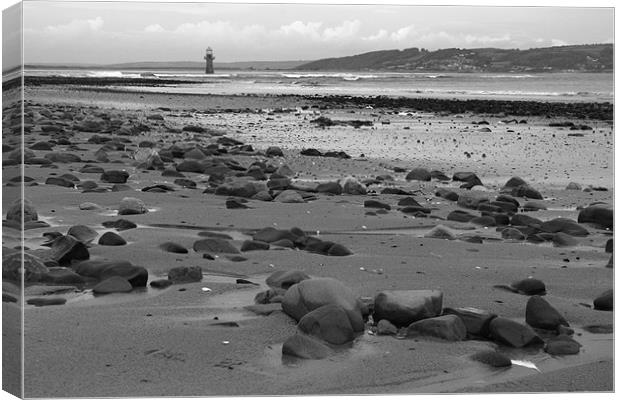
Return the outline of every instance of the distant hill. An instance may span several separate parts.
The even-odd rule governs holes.
[[[176,69],[199,70],[204,70],[205,66],[205,62],[183,61],[174,61],[172,62],[140,62],[109,64],[64,64],[54,63],[26,64],[25,69],[70,69],[79,68],[117,70],[133,70],[131,69],[146,70],[150,69],[157,70]],[[300,65],[308,63],[307,59],[298,61],[252,61],[242,62],[214,63],[215,70],[221,69],[225,70],[234,69],[253,70],[269,70],[267,69],[279,70],[294,69]]]
[[[581,71],[588,72],[613,70],[613,44],[594,44],[592,45],[562,46],[543,48],[535,48],[526,50],[489,48],[469,49],[460,49],[456,48],[428,51],[424,49],[412,48],[401,50],[387,50],[370,52],[352,56],[322,59],[298,66],[296,70],[337,70],[358,71],[362,70],[399,71],[508,72],[522,72]]]

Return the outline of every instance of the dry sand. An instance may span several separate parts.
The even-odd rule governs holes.
[[[224,196],[202,193],[207,176],[185,173],[198,183],[198,189],[180,189],[167,193],[146,193],[138,190],[153,183],[173,183],[158,171],[142,171],[122,152],[109,152],[114,163],[98,163],[105,169],[127,169],[132,192],[81,193],[75,189],[43,184],[47,176],[69,172],[84,180],[97,180],[98,175],[77,173],[84,163],[59,164],[59,170],[26,165],[24,173],[40,183],[24,190],[49,228],[26,230],[26,247],[39,248],[43,231],[61,231],[80,223],[106,232],[100,222],[117,219],[115,210],[123,196],[140,197],[152,212],[128,217],[139,226],[120,233],[129,244],[117,247],[91,246],[90,257],[129,261],[148,268],[151,279],[165,276],[171,267],[201,265],[205,274],[202,282],[100,297],[81,291],[65,294],[69,301],[63,306],[25,307],[25,396],[30,397],[172,396],[425,393],[451,392],[612,391],[613,334],[589,334],[583,326],[613,324],[613,313],[591,309],[592,299],[613,285],[613,269],[605,268],[610,255],[603,250],[612,233],[587,226],[591,234],[572,247],[503,242],[495,229],[442,220],[457,204],[434,196],[436,186],[462,191],[456,182],[407,182],[393,167],[439,169],[449,176],[456,171],[474,171],[485,185],[478,190],[492,198],[511,176],[520,176],[542,193],[548,209],[527,214],[545,220],[561,216],[577,220],[578,206],[613,201],[613,127],[602,121],[572,121],[594,127],[582,137],[569,136],[570,130],[548,127],[549,119],[528,117],[524,125],[502,124],[503,117],[483,115],[390,114],[391,110],[325,109],[319,113],[333,119],[375,120],[373,128],[334,127],[321,130],[308,121],[319,116],[308,113],[256,113],[254,109],[312,106],[308,100],[282,97],[192,96],[76,90],[46,86],[26,89],[26,99],[43,107],[62,104],[79,105],[87,112],[104,112],[138,119],[159,128],[131,139],[134,145],[143,140],[162,140],[161,147],[192,139],[173,134],[145,117],[156,112],[164,116],[166,127],[180,127],[190,123],[227,131],[226,135],[262,151],[272,144],[282,146],[286,156],[267,160],[275,165],[288,164],[300,180],[325,180],[353,176],[361,180],[383,174],[393,175],[397,187],[415,191],[415,198],[438,218],[412,218],[395,209],[401,195],[372,196],[393,206],[387,214],[367,215],[363,203],[370,195],[321,196],[302,205],[249,200],[250,209],[226,209]],[[522,322],[528,297],[494,288],[532,275],[547,284],[546,299],[566,317],[583,347],[578,355],[552,357],[541,350],[513,350],[501,347],[512,358],[533,361],[541,372],[519,366],[497,371],[469,359],[475,351],[498,347],[492,342],[472,340],[454,343],[419,339],[400,339],[363,333],[350,348],[329,359],[291,362],[281,359],[281,343],[295,331],[295,321],[280,311],[262,317],[243,309],[264,285],[265,276],[278,269],[300,269],[312,276],[337,277],[360,296],[370,298],[384,289],[440,289],[444,294],[444,307],[478,307]],[[222,257],[207,261],[191,250],[188,254],[165,253],[156,247],[169,239],[190,248],[201,230],[223,231],[232,235],[238,248],[248,231],[270,226],[282,228],[298,227],[344,245],[355,254],[345,257],[331,257],[288,249],[246,252],[246,261],[234,262]],[[425,238],[424,234],[438,223],[451,226],[458,236],[479,235],[487,239],[481,244]],[[298,155],[300,149],[311,147],[323,150],[344,150],[353,157],[348,160]],[[85,143],[90,134],[72,138],[82,159],[91,159],[100,145]],[[19,230],[3,227],[3,247],[18,246]],[[564,190],[568,182],[607,187],[608,191]],[[50,139],[35,131],[26,137],[26,147],[35,142]],[[89,201],[104,207],[99,211],[80,211],[79,204]],[[3,167],[3,182],[19,173],[18,166]],[[491,132],[481,132],[471,121],[489,120]],[[263,156],[236,155],[244,167]],[[259,287],[234,284],[239,275],[263,286]],[[16,304],[3,302],[4,315],[15,311]],[[214,326],[213,322],[236,321],[239,327]],[[29,287],[24,297],[32,297],[41,287]],[[6,197],[18,188],[4,187]]]

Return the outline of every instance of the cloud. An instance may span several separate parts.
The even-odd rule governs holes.
[[[74,35],[84,33],[92,32],[96,32],[101,30],[104,24],[104,20],[99,16],[95,17],[97,18],[91,19],[73,20],[66,24],[57,25],[53,26],[52,25],[48,26],[44,29],[46,33],[51,34],[62,34],[64,35],[69,34]]]
[[[388,36],[388,31],[384,29],[380,29],[376,34],[367,36],[366,37],[362,37],[362,40],[367,41],[378,41],[385,40]]]
[[[144,31],[148,33],[163,32],[166,30],[160,25],[158,24],[151,24],[153,25],[149,25],[144,28]]]
[[[403,27],[394,32],[390,35],[390,39],[393,41],[398,42],[405,40],[411,35],[415,33],[415,29],[413,25],[409,26]]]
[[[346,40],[357,37],[360,30],[361,24],[360,20],[355,20],[351,21],[347,20],[340,25],[332,28],[326,28],[323,32],[322,39],[326,41],[331,41]]]
[[[276,34],[289,35],[298,35],[311,38],[314,40],[320,40],[321,36],[320,27],[321,29],[322,23],[320,22],[309,22],[305,23],[301,21],[295,21],[291,23],[282,26],[275,31]]]

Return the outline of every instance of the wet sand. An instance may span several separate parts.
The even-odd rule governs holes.
[[[94,244],[89,248],[91,259],[126,260],[149,269],[149,281],[164,277],[173,266],[201,266],[204,274],[202,282],[95,297],[86,289],[58,295],[69,299],[63,306],[25,307],[25,395],[30,397],[360,394],[464,392],[612,391],[613,334],[592,334],[584,326],[613,324],[613,312],[592,310],[592,299],[613,285],[613,269],[605,267],[609,258],[604,246],[613,233],[584,223],[590,234],[570,247],[503,240],[496,228],[445,220],[457,204],[434,195],[439,186],[463,193],[458,181],[405,181],[405,176],[414,166],[440,170],[449,176],[458,171],[474,171],[484,183],[471,191],[493,198],[512,175],[521,177],[542,193],[547,209],[526,214],[544,221],[561,216],[577,220],[578,209],[594,202],[613,202],[613,127],[607,121],[518,116],[527,124],[504,123],[513,116],[431,113],[409,109],[342,107],[298,97],[225,96],[193,96],[77,90],[66,87],[43,86],[25,88],[36,121],[40,109],[64,107],[146,124],[151,131],[128,137],[130,150],[108,152],[111,161],[94,164],[108,169],[126,169],[132,191],[93,193],[43,183],[48,177],[70,172],[82,180],[98,180],[99,174],[78,173],[85,162],[57,163],[58,170],[27,164],[23,173],[40,184],[24,188],[27,196],[50,227],[25,230],[26,247],[41,248],[43,232],[66,232],[71,225],[84,224],[105,233],[101,222],[118,219],[115,213],[123,196],[139,197],[151,209],[147,214],[128,216],[139,227],[119,232],[128,245],[111,247]],[[281,343],[295,332],[295,321],[280,310],[263,317],[243,309],[264,286],[264,277],[279,269],[299,269],[314,277],[338,278],[361,297],[369,298],[386,289],[438,289],[444,293],[444,307],[476,307],[522,322],[528,297],[493,287],[531,276],[546,282],[547,300],[568,319],[582,348],[578,355],[552,356],[539,349],[514,350],[481,339],[453,342],[363,334],[347,349],[325,360],[282,360]],[[137,168],[131,150],[146,139],[165,149],[172,144],[208,143],[218,138],[173,131],[189,124],[207,127],[262,151],[273,145],[282,147],[285,157],[267,158],[256,153],[228,155],[244,166],[261,159],[276,166],[289,165],[298,182],[334,180],[352,176],[360,181],[389,173],[395,181],[368,185],[368,195],[316,195],[316,200],[295,204],[249,200],[249,209],[226,209],[226,197],[202,191],[209,186],[207,174],[183,173],[198,184],[196,189],[181,188],[159,171]],[[253,230],[269,227],[300,229],[346,246],[354,255],[337,258],[291,249],[243,252],[244,261],[232,261],[221,255],[210,261],[190,249],[201,230],[230,234],[237,249]],[[495,348],[537,365],[541,372],[517,365],[498,371],[468,358],[478,350]],[[395,204],[404,196],[379,193],[386,185],[409,190],[420,204],[433,210],[428,217],[404,215]],[[70,138],[74,154],[91,161],[101,145],[86,142],[96,133],[80,133]],[[480,235],[483,244],[423,237],[436,224],[448,225],[460,239]],[[320,116],[336,120],[373,120],[372,127],[337,126],[323,129],[310,122]],[[345,151],[351,159],[301,156],[301,148]],[[363,201],[373,198],[392,205],[390,212],[370,214]],[[171,239],[191,250],[186,254],[165,253],[156,246]],[[576,131],[548,126],[555,120],[589,125],[593,130]],[[19,230],[3,227],[3,247],[18,246]],[[26,146],[49,138],[35,123],[31,134],[26,136]],[[175,190],[165,193],[141,192],[142,188],[155,184],[173,185]],[[17,166],[3,167],[3,182],[20,173]],[[565,190],[569,182],[608,190]],[[95,202],[102,210],[79,210],[80,203]],[[234,283],[238,276],[260,284],[256,287]],[[41,288],[29,286],[24,298],[32,298]],[[163,121],[146,119],[151,114],[161,114]],[[238,326],[213,325],[222,321],[236,322]],[[17,305],[2,302],[5,313]],[[39,157],[48,152],[34,150]]]

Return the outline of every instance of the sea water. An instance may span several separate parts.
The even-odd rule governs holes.
[[[134,81],[131,86],[115,85],[131,90],[172,93],[213,94],[273,94],[379,96],[474,99],[491,99],[583,102],[614,102],[613,73],[582,73],[576,72],[554,73],[468,73],[446,72],[437,73],[417,72],[340,72],[253,70],[222,70],[210,75],[194,70],[100,70],[78,69],[69,70],[33,69],[25,71],[26,76],[44,76],[108,78],[161,79],[163,86],[136,86]],[[165,84],[164,80],[182,80],[190,83],[174,84]]]

